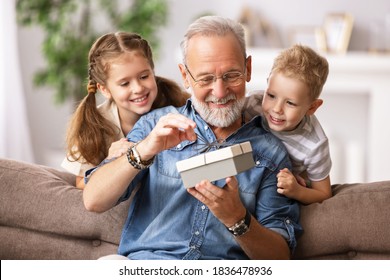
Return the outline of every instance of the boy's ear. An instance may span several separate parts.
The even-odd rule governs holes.
[[[98,89],[102,94],[105,98],[110,99],[111,99],[111,94],[109,90],[104,86],[98,83],[97,82],[97,87]]]
[[[313,115],[319,107],[323,104],[323,100],[321,99],[317,99],[313,101],[310,106],[306,114],[307,115]]]

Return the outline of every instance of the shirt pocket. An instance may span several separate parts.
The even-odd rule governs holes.
[[[176,166],[176,162],[182,160],[187,159],[198,154],[195,145],[194,146],[195,141],[184,141],[176,146],[167,150],[163,151],[156,157],[157,161],[158,171],[159,175],[161,175],[179,179],[181,178]],[[158,180],[158,178],[155,179]]]
[[[254,156],[255,167],[258,168],[265,168],[269,170],[271,172],[275,172],[275,171],[277,167],[276,163],[269,157],[267,157],[267,155],[259,153],[255,153]]]

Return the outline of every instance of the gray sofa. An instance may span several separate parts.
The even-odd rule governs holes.
[[[73,186],[75,179],[73,175],[47,167],[12,160],[0,159],[0,259],[95,259],[108,254],[116,253],[122,226],[126,216],[129,202],[123,203],[103,214],[91,213],[85,210],[82,201],[82,192]],[[390,259],[390,181],[363,184],[333,185],[333,197],[321,203],[301,207],[301,222],[305,230],[298,240],[298,246],[293,256],[294,259]]]

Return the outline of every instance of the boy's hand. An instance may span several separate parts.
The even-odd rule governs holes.
[[[300,187],[302,187],[302,184],[298,183],[297,179],[295,177],[291,172],[291,171],[286,168],[284,168],[278,173],[277,177],[278,181],[277,186],[278,187],[277,192],[286,196],[290,198],[294,198]],[[302,177],[303,183],[304,181]]]
[[[300,185],[304,187],[308,187],[307,182],[304,178],[298,175],[295,175],[295,177],[297,181]]]

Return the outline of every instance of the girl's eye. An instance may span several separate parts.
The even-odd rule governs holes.
[[[128,86],[129,83],[128,82],[124,82],[120,84],[121,87],[125,87]]]
[[[143,75],[139,78],[142,80],[148,79],[149,77],[149,75]]]

